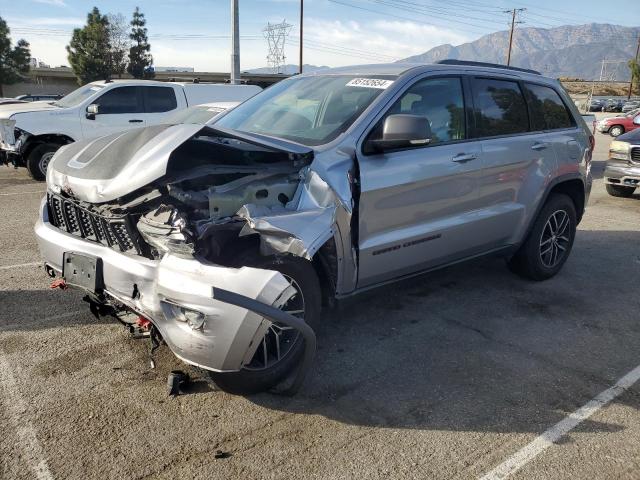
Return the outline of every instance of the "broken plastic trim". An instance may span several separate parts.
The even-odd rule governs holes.
[[[278,322],[295,329],[300,332],[304,340],[304,356],[291,386],[277,392],[286,395],[294,395],[300,388],[313,362],[316,350],[316,337],[312,328],[305,322],[301,319],[280,310],[274,307],[242,295],[216,287],[212,287],[212,297],[216,300],[250,310],[266,318],[272,322]]]

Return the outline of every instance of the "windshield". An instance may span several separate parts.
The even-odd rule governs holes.
[[[169,116],[163,123],[175,125],[176,124],[200,124],[204,125],[226,109],[219,107],[210,107],[199,105],[180,110]]]
[[[321,75],[317,76],[300,77],[282,81],[248,100],[215,122],[216,126],[282,138],[309,146],[314,146],[328,143],[346,130],[384,89],[390,86],[396,77],[388,76],[376,76],[376,78],[365,78],[343,75],[338,76]]]
[[[84,86],[77,89],[65,96],[61,99],[53,103],[53,105],[66,108],[75,106],[83,102],[83,101],[102,89],[105,86],[99,85],[93,85],[89,84]]]

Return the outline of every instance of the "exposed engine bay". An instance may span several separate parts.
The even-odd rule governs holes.
[[[231,135],[206,127],[194,133],[187,130],[188,139],[168,145],[165,170],[161,176],[129,193],[98,203],[101,187],[90,172],[108,164],[113,168],[108,172],[100,172],[106,184],[129,181],[150,166],[138,160],[150,143],[158,144],[158,138],[169,138],[185,126],[175,125],[130,132],[101,139],[80,149],[71,145],[56,155],[51,184],[61,186],[49,196],[50,217],[54,225],[84,238],[102,243],[122,252],[141,255],[151,259],[159,259],[166,253],[180,256],[202,258],[219,265],[237,266],[238,253],[254,248],[263,255],[286,253],[310,259],[319,248],[333,236],[336,210],[340,203],[330,187],[309,166],[313,158],[313,151],[300,148],[296,151],[290,151]],[[129,167],[137,162],[140,168],[132,172]],[[161,156],[156,146],[153,158]],[[84,173],[91,180],[81,181]]]

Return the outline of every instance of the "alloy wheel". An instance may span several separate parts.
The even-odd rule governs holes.
[[[46,152],[40,159],[39,164],[39,168],[42,173],[42,174],[46,176],[46,172],[49,164],[55,152]]]
[[[248,370],[257,371],[273,367],[277,363],[284,359],[292,350],[299,338],[299,332],[293,328],[277,323],[272,323],[265,334],[252,359],[244,368]],[[285,278],[295,290],[295,292],[280,309],[284,312],[288,313],[300,319],[304,319],[305,313],[305,299],[299,284],[292,278],[283,274]]]
[[[539,247],[540,258],[543,265],[548,268],[553,268],[559,264],[566,254],[570,243],[570,227],[571,220],[568,214],[565,210],[558,210],[551,214],[542,231]]]

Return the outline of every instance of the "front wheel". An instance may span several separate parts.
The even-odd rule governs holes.
[[[517,252],[509,261],[509,268],[519,275],[529,279],[540,281],[550,278],[557,274],[563,266],[569,255],[574,241],[577,224],[575,207],[571,198],[563,194],[552,194],[544,205],[535,222],[532,229],[524,243]]]
[[[26,164],[28,172],[33,179],[39,181],[44,181],[46,177],[46,172],[49,164],[54,154],[60,147],[60,145],[48,143],[36,146],[28,156]]]
[[[627,198],[634,194],[635,189],[634,187],[630,187],[610,184],[606,184],[606,190],[609,195],[616,197],[620,197]]]
[[[611,127],[611,128],[609,132],[612,137],[617,137],[624,133],[624,128],[621,126],[616,125],[616,126]]]
[[[244,395],[256,393],[271,389],[286,377],[300,363],[304,350],[304,341],[299,332],[292,328],[274,323],[269,328],[251,361],[239,371],[227,373],[207,372],[219,389],[233,394]],[[297,292],[288,302],[281,306],[282,310],[303,320],[312,326],[318,322],[321,308],[321,291],[319,281],[311,262],[297,257],[266,257],[247,262],[251,266],[279,271]]]

